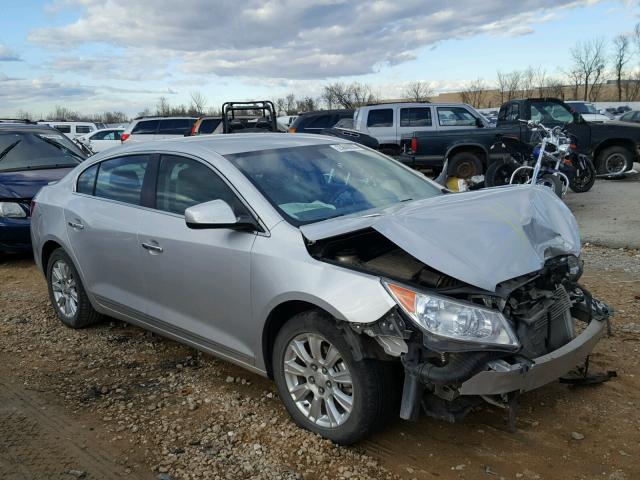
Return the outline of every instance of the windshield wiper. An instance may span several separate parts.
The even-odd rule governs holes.
[[[39,135],[36,135],[36,137],[49,144],[54,146],[62,151],[70,153],[73,156],[81,160],[82,161],[86,159],[76,153],[66,146],[50,138]]]
[[[0,160],[1,162],[3,158],[4,159],[9,152],[21,142],[20,138],[19,140],[16,141],[8,146],[0,152]]]

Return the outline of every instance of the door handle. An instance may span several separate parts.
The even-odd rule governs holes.
[[[150,252],[156,252],[161,253],[163,252],[163,248],[158,245],[156,245],[148,243],[141,243],[141,246],[145,249]]]
[[[80,223],[74,222],[69,221],[68,224],[71,227],[77,230],[82,230],[84,229],[84,225]]]

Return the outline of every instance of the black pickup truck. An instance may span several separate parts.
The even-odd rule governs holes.
[[[592,157],[599,174],[617,175],[631,169],[634,161],[640,159],[640,125],[613,121],[605,123],[594,123],[586,121],[568,105],[560,100],[552,98],[529,98],[509,101],[501,106],[496,127],[485,127],[482,121],[478,121],[475,128],[436,132],[415,132],[411,138],[403,139],[402,145],[404,153],[399,157],[402,162],[414,168],[441,168],[446,158],[449,160],[448,169],[450,175],[466,178],[483,173],[490,160],[505,153],[498,149],[491,150],[491,146],[495,143],[498,135],[506,135],[529,141],[531,132],[521,120],[533,120],[550,127],[565,125],[568,131],[576,136],[578,151]]]

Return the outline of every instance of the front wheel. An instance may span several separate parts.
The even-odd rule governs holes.
[[[577,193],[583,193],[589,191],[595,183],[596,177],[596,170],[591,160],[588,157],[582,158],[584,166],[577,169],[576,175],[571,178],[569,185],[572,190]]]
[[[558,175],[548,174],[543,174],[536,184],[546,186],[552,189],[557,196],[561,198],[563,194],[563,183],[561,179]]]
[[[297,425],[329,439],[339,444],[350,444],[356,442],[382,424],[389,414],[393,404],[391,400],[397,393],[390,385],[388,365],[383,362],[367,359],[355,361],[350,347],[330,316],[317,311],[299,313],[289,320],[278,333],[274,346],[273,357],[273,370],[280,397],[288,411]]]

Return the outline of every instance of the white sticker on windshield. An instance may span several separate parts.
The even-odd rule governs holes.
[[[330,145],[330,147],[339,152],[356,151],[360,151],[364,149],[360,146],[356,144],[348,144],[344,143],[346,144],[336,144]]]

